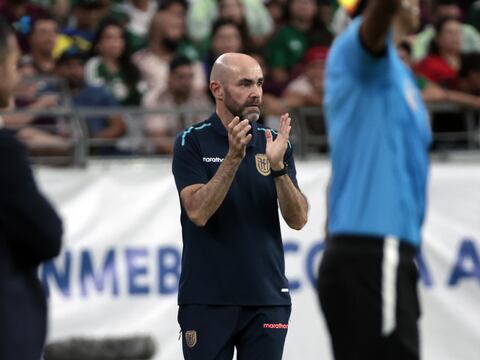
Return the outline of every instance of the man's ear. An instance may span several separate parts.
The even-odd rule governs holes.
[[[217,81],[212,81],[210,84],[210,90],[212,94],[216,100],[223,101],[224,94],[222,85]]]

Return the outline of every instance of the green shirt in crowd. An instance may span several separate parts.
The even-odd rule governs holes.
[[[140,104],[141,96],[140,89],[140,83],[134,84],[128,84],[127,75],[124,70],[121,69],[115,73],[110,72],[102,61],[100,57],[96,56],[88,60],[85,67],[85,79],[88,84],[96,86],[106,86],[118,102],[125,106],[136,106]]]
[[[291,69],[295,65],[300,62],[309,46],[309,42],[307,34],[297,29],[290,25],[286,25],[277,32],[277,33],[267,45],[267,63],[269,67],[273,69],[278,68]]]

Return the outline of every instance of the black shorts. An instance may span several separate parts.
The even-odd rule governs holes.
[[[320,265],[318,281],[318,290],[321,307],[330,333],[335,360],[412,360],[419,359],[419,341],[418,322],[420,315],[420,310],[417,291],[418,273],[415,261],[416,251],[414,247],[405,242],[390,238],[380,238],[357,236],[334,236],[327,239],[325,251]]]
[[[190,360],[231,360],[234,352],[234,346],[237,350],[237,360],[281,360],[292,306],[279,306],[257,307],[233,306],[187,305],[181,305],[179,309],[178,318],[182,334],[182,341],[184,358]]]

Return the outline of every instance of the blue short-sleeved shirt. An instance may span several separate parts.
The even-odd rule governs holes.
[[[118,102],[105,86],[100,86],[84,85],[77,94],[74,95],[72,100],[75,107],[115,107],[120,106]],[[93,135],[103,130],[109,126],[108,118],[104,116],[89,116],[85,118],[90,134]]]
[[[229,190],[223,202],[204,227],[198,227],[191,222],[182,206],[181,217],[183,241],[182,267],[179,291],[179,305],[198,304],[252,306],[287,305],[291,303],[285,271],[283,247],[280,228],[276,188],[265,154],[266,144],[265,129],[253,122],[251,132],[253,137],[246,150],[246,154],[240,165]],[[228,137],[227,132],[217,115],[213,114],[208,120],[187,129],[177,137],[174,148],[172,169],[179,194],[185,187],[195,184],[205,184],[214,176],[228,152]],[[296,185],[296,173],[291,146],[289,146],[284,159],[288,166],[288,174]]]
[[[428,168],[428,150],[431,140],[428,114],[412,73],[399,59],[391,36],[384,56],[374,57],[361,45],[360,32],[362,17],[358,17],[333,45],[327,61],[325,107],[329,140],[331,148],[332,174],[329,192],[328,207],[329,213],[328,228],[329,234],[351,234],[393,236],[418,246],[420,242],[420,229],[424,219]]]

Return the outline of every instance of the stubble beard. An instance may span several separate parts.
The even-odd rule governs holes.
[[[241,105],[234,101],[232,97],[226,91],[225,98],[225,103],[224,101],[225,106],[235,118],[237,116],[242,120],[247,119],[251,122],[255,122],[259,120],[260,116],[260,110],[256,111],[249,111],[247,108],[251,106],[258,106],[260,109],[260,104],[255,102],[248,101],[242,105]]]

